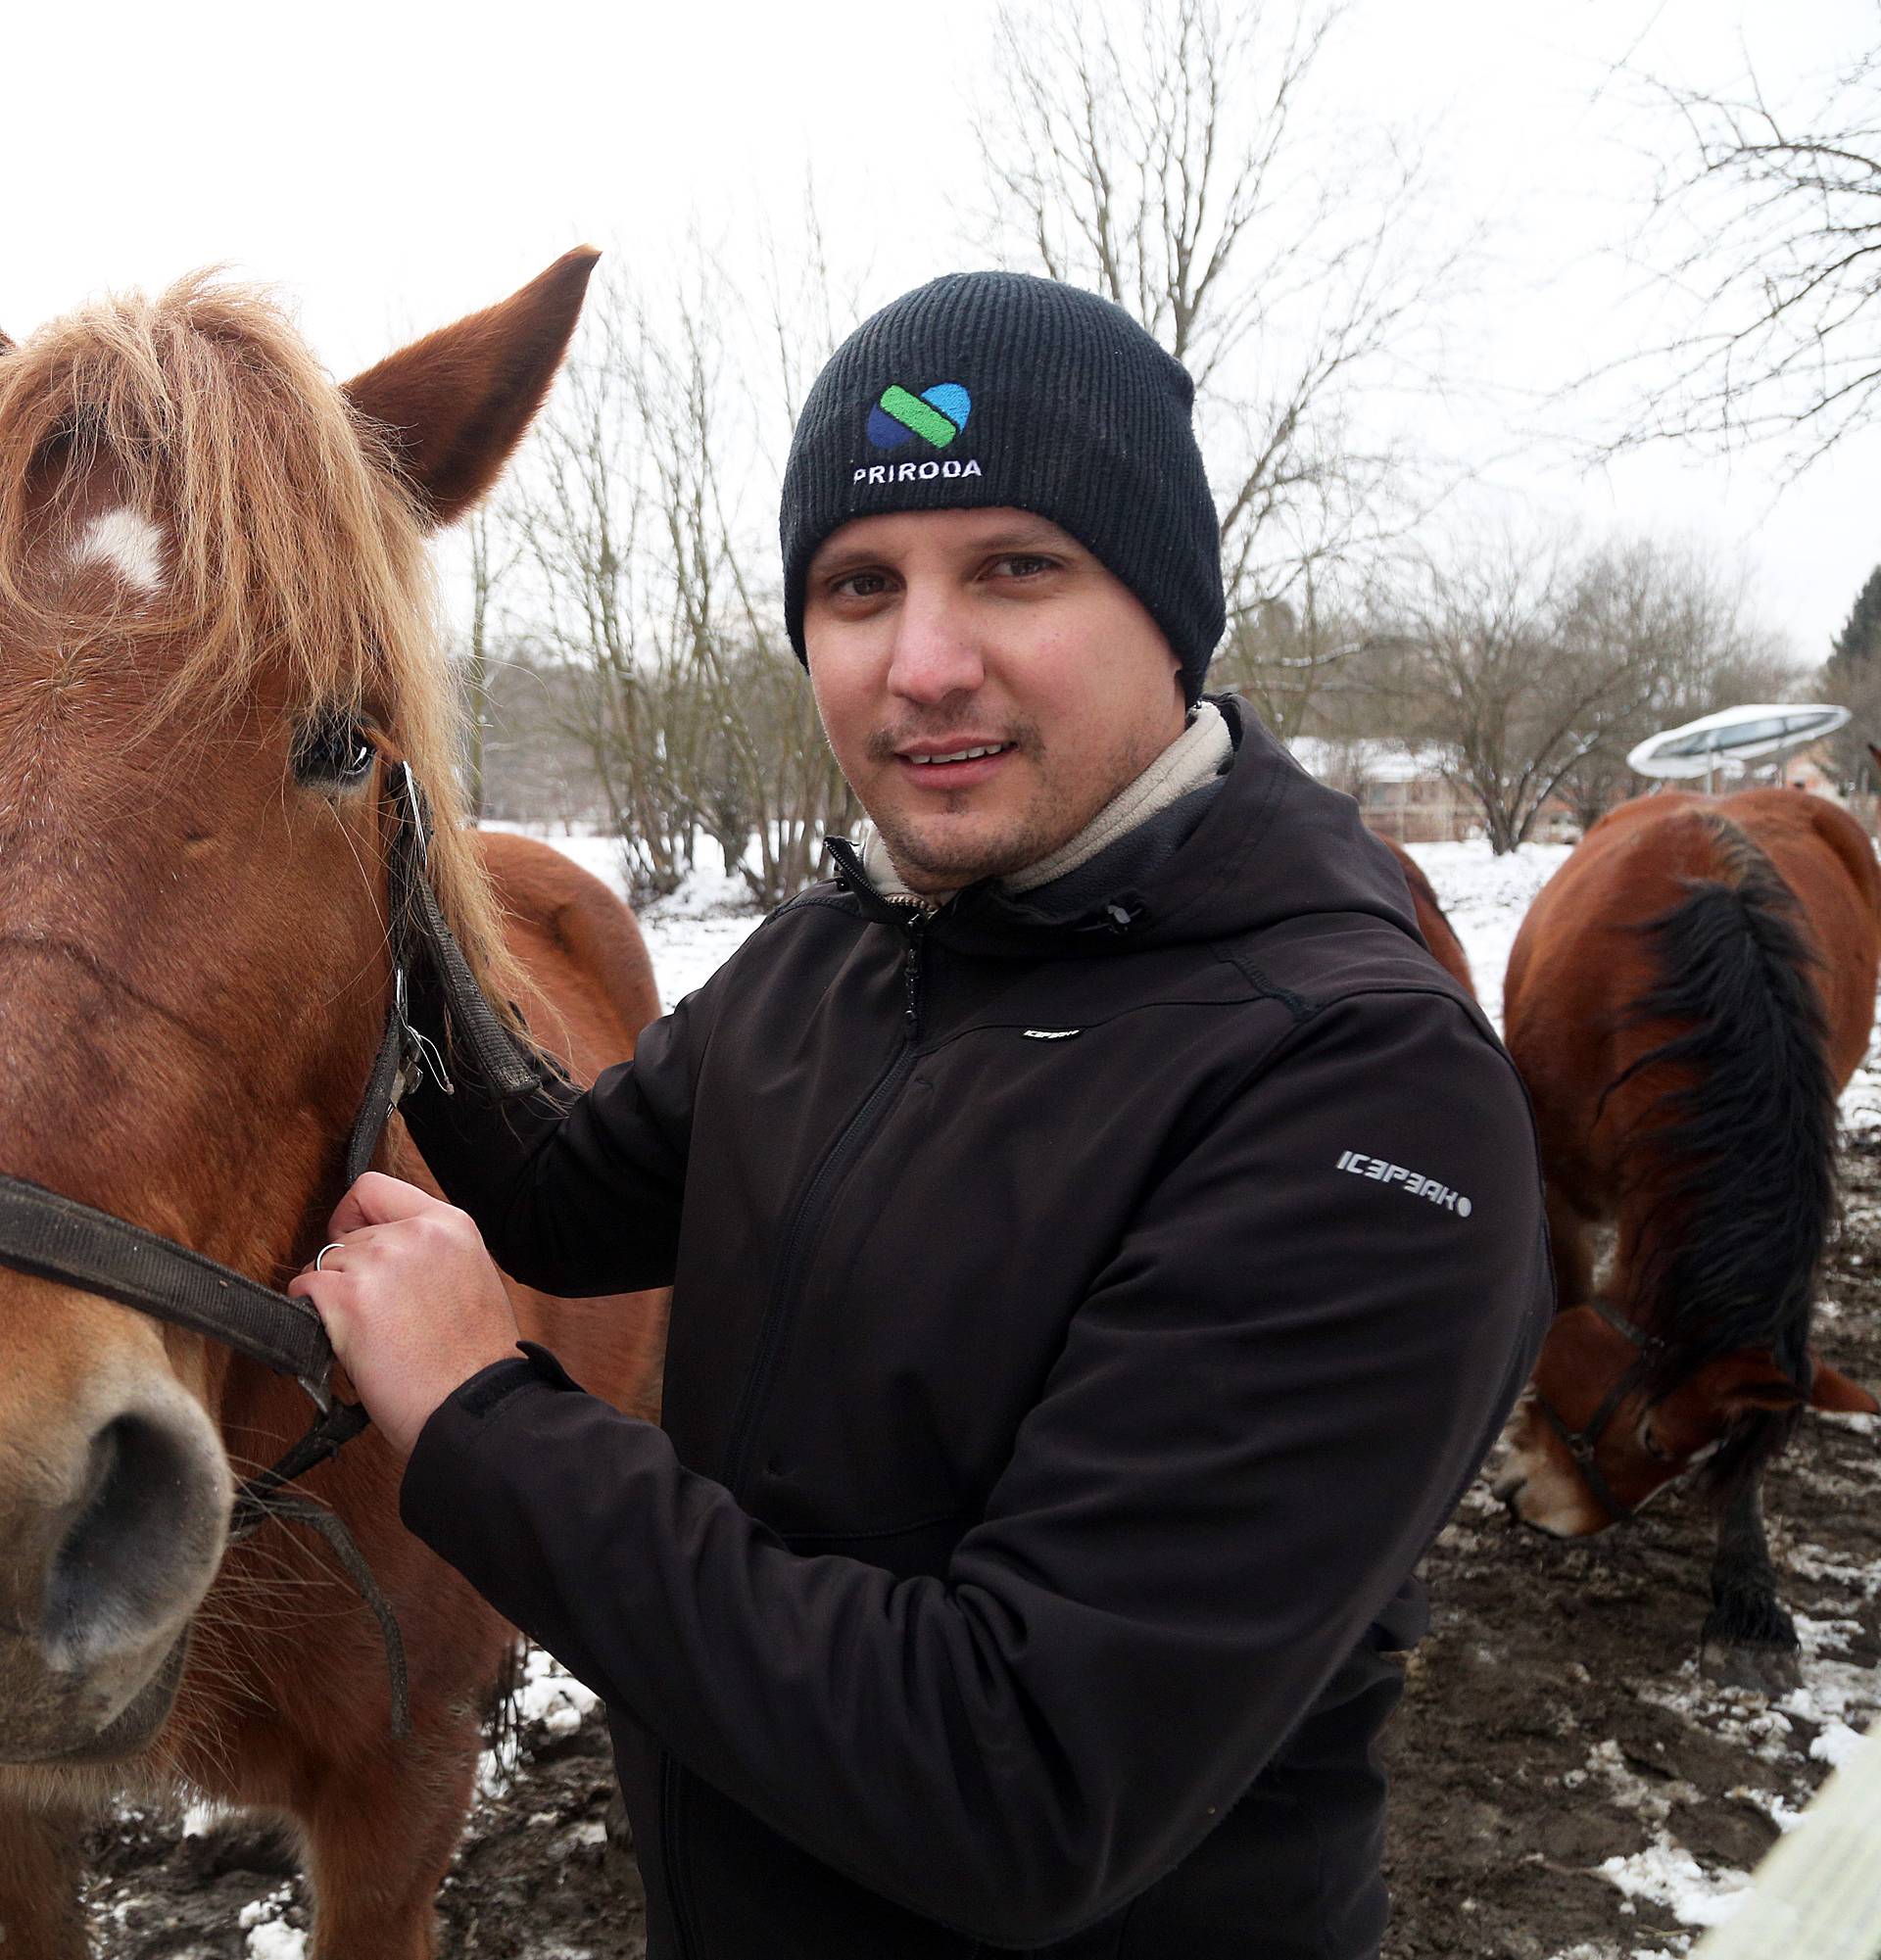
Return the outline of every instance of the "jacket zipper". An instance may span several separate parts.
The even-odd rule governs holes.
[[[896,1055],[846,1124],[811,1177],[790,1222],[759,1335],[758,1347],[735,1417],[722,1481],[741,1500],[758,1422],[793,1314],[803,1258],[826,1219],[839,1182],[868,1142],[887,1108],[912,1069],[921,1028],[926,913],[912,913],[906,927],[902,973],[903,992],[902,1040]]]
[[[760,1330],[758,1347],[736,1412],[722,1482],[738,1498],[788,1325],[803,1256],[826,1218],[841,1179],[868,1140],[888,1105],[913,1068],[921,1028],[925,912],[909,917],[902,966],[903,1000],[901,1044],[890,1066],[877,1080],[817,1168],[794,1213]],[[661,1849],[679,1960],[694,1960],[698,1950],[690,1884],[680,1841],[679,1779],[687,1772],[662,1750],[660,1773]]]

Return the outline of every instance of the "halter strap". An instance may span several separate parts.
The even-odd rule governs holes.
[[[1597,1448],[1607,1428],[1626,1400],[1649,1378],[1665,1347],[1662,1337],[1648,1334],[1618,1313],[1604,1298],[1597,1297],[1589,1303],[1602,1318],[1640,1350],[1635,1360],[1611,1385],[1589,1420],[1573,1431],[1537,1387],[1534,1403],[1567,1449],[1597,1501],[1618,1521],[1630,1516],[1638,1506],[1620,1503],[1597,1464]]]

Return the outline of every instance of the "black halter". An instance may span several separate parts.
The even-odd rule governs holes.
[[[320,1531],[379,1621],[387,1649],[395,1736],[410,1733],[409,1697],[403,1642],[394,1612],[339,1517],[287,1486],[361,1432],[370,1419],[362,1406],[336,1397],[331,1386],[333,1352],[316,1311],[173,1241],[24,1179],[0,1174],[0,1266],[71,1285],[225,1343],[241,1354],[299,1380],[317,1410],[314,1425],[277,1463],[241,1483],[234,1496],[228,1536],[239,1541],[274,1515]],[[408,1019],[409,974],[423,960],[448,1001],[453,1040],[500,1100],[528,1092],[542,1080],[537,1061],[493,1014],[444,918],[428,877],[429,812],[409,764],[400,762],[393,793],[384,799],[392,976],[385,1027],[344,1158],[344,1189],[368,1168],[394,1108],[426,1073],[447,1095],[454,1087],[436,1048]]]
[[[1577,1430],[1572,1430],[1537,1387],[1534,1391],[1534,1403],[1568,1451],[1574,1462],[1595,1497],[1616,1521],[1630,1517],[1638,1506],[1623,1505],[1615,1495],[1596,1462],[1598,1446],[1605,1431],[1623,1403],[1652,1376],[1666,1346],[1660,1336],[1647,1334],[1598,1297],[1590,1303],[1603,1319],[1640,1349],[1637,1358],[1613,1383],[1587,1422]]]

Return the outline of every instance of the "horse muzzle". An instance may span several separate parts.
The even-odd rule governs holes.
[[[178,1383],[145,1380],[128,1396],[110,1395],[106,1374],[73,1410],[30,1436],[0,1437],[0,1762],[95,1760],[132,1753],[162,1726],[180,1681],[188,1624],[217,1573],[227,1535],[231,1476],[214,1425]]]

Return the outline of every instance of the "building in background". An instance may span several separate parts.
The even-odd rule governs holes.
[[[1302,736],[1287,744],[1296,760],[1319,780],[1355,797],[1369,828],[1401,843],[1467,840],[1484,834],[1480,812],[1473,797],[1451,777],[1451,753],[1440,745],[1411,743],[1383,738],[1333,739]],[[1570,809],[1560,799],[1550,799],[1531,833],[1534,841],[1570,841],[1579,834]]]

